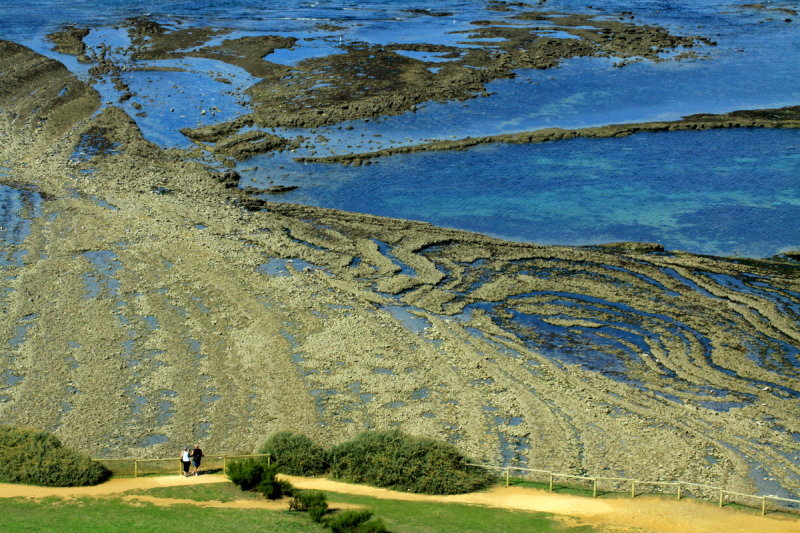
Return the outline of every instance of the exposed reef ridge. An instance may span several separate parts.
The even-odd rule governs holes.
[[[97,80],[109,75],[122,94],[120,103],[134,96],[119,77],[122,69],[138,70],[159,69],[158,60],[175,60],[183,57],[215,59],[243,69],[257,81],[243,90],[240,96],[247,99],[248,115],[219,126],[218,131],[237,136],[243,123],[260,128],[310,128],[415,111],[421,103],[433,101],[459,101],[487,95],[486,85],[494,80],[513,78],[517,69],[552,69],[567,59],[579,57],[613,57],[619,66],[643,60],[657,62],[696,57],[700,50],[716,44],[705,36],[673,34],[663,27],[641,24],[627,13],[615,18],[547,11],[515,3],[492,20],[474,20],[470,29],[454,31],[452,44],[408,43],[331,42],[332,35],[315,37],[336,51],[322,57],[309,57],[290,65],[270,61],[277,49],[292,49],[300,44],[297,38],[274,35],[223,38],[229,29],[183,27],[180,23],[169,25],[144,17],[125,20],[130,46],[112,50],[102,44],[98,50],[85,50],[79,30],[68,28],[50,35],[60,52],[78,54],[96,63],[91,71]],[[249,144],[247,152],[273,150],[275,143]],[[412,11],[412,16],[440,16],[433,12]],[[206,44],[213,36],[219,44]],[[192,137],[190,129],[183,132]]]
[[[74,55],[82,62],[91,62],[92,60],[86,55],[87,49],[86,45],[83,40],[91,31],[87,28],[80,28],[73,26],[68,26],[59,31],[47,35],[48,39],[55,44],[54,50],[61,53]]]
[[[695,114],[684,117],[680,120],[672,121],[620,124],[576,129],[548,128],[525,132],[439,141],[429,143],[385,148],[377,151],[343,154],[320,157],[299,157],[294,159],[300,162],[360,164],[371,159],[399,154],[417,152],[464,149],[481,144],[494,143],[525,144],[565,140],[582,137],[587,138],[625,137],[636,133],[734,128],[800,128],[800,105],[776,109],[744,110],[721,114]]]
[[[476,28],[464,33],[463,47],[419,43],[395,44],[345,43],[341,45],[342,52],[304,60],[290,67],[269,62],[269,50],[243,39],[225,41],[210,55],[211,49],[200,49],[192,54],[202,57],[212,57],[242,66],[261,80],[245,91],[251,98],[252,116],[258,127],[313,127],[339,123],[343,121],[404,113],[427,101],[463,100],[485,94],[485,84],[493,80],[514,77],[513,70],[523,68],[545,69],[555,67],[566,58],[596,56],[620,58],[621,62],[642,60],[661,61],[664,53],[681,47],[687,49],[714,43],[702,36],[677,36],[660,27],[639,25],[629,20],[603,20],[592,16],[539,11],[520,11],[511,15],[511,22],[547,21],[548,27],[513,27],[497,22],[475,21]],[[428,52],[440,56],[436,62],[407,57],[402,51]],[[556,28],[569,34],[571,38],[559,38],[548,36]],[[290,47],[295,43],[271,42],[271,47]],[[242,63],[239,57],[252,57],[250,63]],[[692,56],[693,52],[684,52],[683,57]],[[249,52],[255,45],[259,53]]]
[[[32,203],[1,225],[19,237],[1,250],[6,265],[0,287],[0,421],[54,430],[65,443],[98,456],[170,456],[178,443],[202,439],[209,450],[253,449],[275,430],[292,429],[324,442],[339,442],[367,428],[393,428],[448,440],[478,459],[582,473],[601,473],[649,479],[706,481],[734,490],[755,491],[754,479],[770,478],[789,491],[800,492],[800,463],[797,456],[800,323],[800,265],[788,259],[738,260],[664,251],[654,244],[615,243],[606,247],[577,248],[516,243],[427,224],[260,200],[239,187],[236,172],[214,173],[181,150],[164,150],[144,140],[134,121],[116,106],[101,108],[96,93],[59,64],[19,45],[0,41],[0,159],[7,171],[0,174],[0,186],[27,185]]]

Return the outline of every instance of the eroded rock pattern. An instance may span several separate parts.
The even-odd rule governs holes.
[[[740,261],[665,252],[652,244],[573,248],[512,243],[419,223],[268,202],[247,193],[177,151],[162,150],[144,140],[132,120],[113,105],[99,110],[97,95],[57,63],[5,41],[0,44],[0,164],[0,183],[17,191],[4,197],[25,205],[2,225],[19,238],[7,238],[0,296],[0,421],[55,430],[66,443],[100,456],[171,456],[177,444],[202,439],[207,450],[253,450],[270,432],[285,429],[306,433],[322,443],[338,442],[368,428],[392,427],[449,440],[480,460],[653,479],[707,481],[733,489],[753,490],[753,468],[793,491],[800,491],[800,469],[797,458],[800,326],[800,266],[788,259]]]

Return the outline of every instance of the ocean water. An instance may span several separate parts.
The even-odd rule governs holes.
[[[363,133],[382,145],[407,144],[424,140],[505,133],[552,126],[571,128],[623,122],[676,119],[685,114],[783,106],[800,102],[800,20],[788,24],[780,14],[738,7],[737,0],[701,2],[615,1],[589,9],[584,3],[552,0],[545,5],[548,10],[606,15],[632,9],[641,23],[661,23],[676,34],[708,36],[719,44],[695,48],[701,57],[677,62],[641,62],[615,69],[616,59],[583,58],[566,61],[560,68],[543,71],[519,70],[514,80],[499,80],[488,85],[489,96],[458,103],[427,102],[416,112],[369,122],[355,121],[346,134],[335,126],[318,130],[331,140],[326,148],[338,153],[350,151],[346,146]],[[491,11],[483,1],[406,2],[386,0],[357,3],[334,1],[269,3],[250,1],[209,2],[115,2],[42,0],[8,6],[0,23],[2,35],[66,63],[74,71],[86,76],[87,66],[66,55],[53,52],[44,35],[68,23],[94,28],[86,42],[126,46],[127,34],[117,26],[127,17],[148,14],[167,25],[226,27],[236,32],[213,40],[256,34],[291,35],[302,40],[292,51],[280,50],[266,59],[289,64],[304,57],[336,52],[342,43],[361,41],[371,43],[439,43],[469,48],[467,30],[474,30],[472,20],[505,20],[514,13]],[[235,88],[243,88],[253,83],[243,71],[220,62],[188,58],[180,63],[194,70],[192,74],[129,72],[122,77],[140,95],[125,105],[151,140],[167,146],[189,146],[177,129],[227,119],[245,110],[246,99],[229,98],[213,78],[219,71],[233,78]],[[452,15],[441,17],[412,14],[409,10],[426,8]],[[117,99],[111,83],[98,87],[109,102]],[[148,117],[136,117],[135,102],[147,104]],[[197,111],[215,106],[221,110],[217,116],[201,115]],[[173,87],[178,80],[193,94],[180,93]],[[318,24],[333,23],[341,29],[320,30]],[[772,2],[770,6],[791,6],[792,2]],[[174,62],[161,61],[152,63],[172,67]],[[540,21],[526,23],[538,27]],[[174,107],[175,113],[162,112]]]
[[[398,156],[365,168],[296,164],[291,157],[309,154],[309,148],[273,157],[262,156],[242,163],[246,185],[267,186],[276,183],[299,185],[299,190],[273,199],[415,219],[519,240],[559,244],[589,244],[617,240],[647,240],[699,253],[767,256],[799,245],[797,134],[790,131],[749,130],[696,133],[680,132],[604,140],[579,140],[543,146],[484,146],[461,152]],[[698,58],[654,63],[645,60],[617,69],[615,58],[576,58],[547,71],[519,70],[514,78],[489,83],[489,95],[462,102],[426,102],[414,113],[346,124],[315,129],[329,140],[312,148],[320,155],[365,151],[432,140],[517,132],[552,126],[572,128],[615,123],[674,119],[689,114],[800,104],[800,19],[786,22],[786,13],[742,7],[738,0],[664,2],[657,0],[608,1],[597,7],[573,0],[549,0],[544,9],[612,17],[622,11],[634,11],[638,22],[663,25],[675,33],[713,38],[717,46],[697,46]],[[44,35],[69,23],[92,28],[86,42],[125,46],[129,40],[121,24],[125,18],[146,14],[173,27],[204,26],[233,29],[234,33],[213,40],[246,35],[291,35],[301,39],[294,49],[277,51],[271,59],[287,64],[338,50],[346,42],[391,43],[431,42],[468,47],[472,20],[503,20],[514,13],[490,10],[488,2],[476,0],[415,1],[379,0],[358,3],[339,0],[268,2],[252,0],[156,2],[152,1],[38,0],[24,3],[2,1],[1,35],[63,62],[78,75],[86,78],[87,66],[54,51]],[[155,66],[183,66],[189,72],[125,72],[122,78],[137,95],[122,106],[133,116],[147,138],[167,148],[192,146],[178,129],[227,120],[247,111],[248,98],[236,93],[255,82],[245,71],[207,58],[150,62]],[[119,96],[111,82],[97,84],[105,102],[114,102]],[[314,135],[305,130],[276,130],[285,136]],[[767,3],[768,8],[797,7],[793,1]],[[450,14],[434,17],[412,11],[425,9]],[[234,81],[229,87],[213,79],[221,74]],[[339,29],[318,29],[321,23],[335,24]],[[133,104],[143,104],[145,113],[138,113]]]
[[[630,240],[662,243],[669,249],[689,250],[704,254],[766,257],[800,246],[800,131],[743,129],[639,134],[620,139],[583,139],[531,145],[484,144],[464,151],[414,153],[378,159],[376,164],[359,167],[310,163],[299,168],[286,166],[291,173],[281,180],[300,187],[280,196],[281,200],[406,219],[422,220],[443,226],[470,230],[515,240],[549,244],[581,245]]]

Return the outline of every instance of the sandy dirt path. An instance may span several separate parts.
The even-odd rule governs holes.
[[[496,487],[487,491],[460,495],[438,496],[405,493],[361,485],[338,482],[323,478],[284,476],[297,488],[318,490],[396,500],[469,504],[516,510],[551,513],[567,525],[591,525],[614,531],[641,531],[659,533],[738,533],[800,533],[800,518],[790,518],[776,515],[763,517],[729,508],[718,508],[712,504],[686,500],[678,501],[642,496],[633,500],[621,498],[593,499],[518,487]],[[220,475],[207,475],[198,477],[166,476],[113,479],[99,486],[57,488],[10,484],[0,484],[0,497],[40,498],[54,496],[67,498],[89,496],[113,496],[130,490],[212,483],[228,482],[227,477]],[[146,501],[159,505],[187,504],[226,508],[258,508],[278,510],[287,508],[287,501],[270,502],[264,501],[207,502],[136,495],[125,495],[124,500]],[[335,507],[344,508],[350,505],[335,503]]]
[[[711,504],[685,500],[674,501],[642,496],[633,500],[621,498],[593,499],[519,487],[497,487],[484,492],[447,496],[435,496],[405,493],[360,485],[347,484],[322,478],[286,477],[297,488],[313,489],[391,499],[472,504],[509,509],[552,513],[566,524],[571,525],[591,525],[618,531],[644,531],[658,533],[735,533],[800,533],[800,518],[794,519],[781,516],[769,516],[763,517],[729,508],[718,508]]]
[[[28,485],[0,483],[0,497],[13,497],[40,498],[53,496],[67,498],[78,497],[107,496],[122,493],[131,490],[190,485],[201,483],[216,483],[229,482],[228,478],[222,475],[208,475],[193,477],[185,477],[180,475],[172,476],[156,476],[132,478],[114,478],[100,485],[85,487],[44,487]]]

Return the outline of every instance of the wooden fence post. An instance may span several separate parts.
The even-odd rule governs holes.
[[[507,467],[506,469],[505,476],[506,488],[508,488],[510,484],[510,468]]]
[[[636,483],[635,481],[631,481],[631,498],[635,498],[635,487]]]
[[[553,492],[554,488],[554,478],[552,472],[549,476],[549,491],[552,492]]]
[[[271,464],[271,455],[269,454],[267,454],[267,463],[269,467]]]
[[[597,478],[593,479],[593,497],[596,498],[597,496]]]
[[[723,507],[723,501],[724,491],[722,490],[720,490],[719,502],[719,506],[720,508]]]
[[[766,512],[766,497],[762,497],[762,502],[761,515],[764,516],[765,516]]]
[[[227,456],[225,455],[223,455],[223,474],[227,474]]]
[[[134,478],[138,477],[138,460],[135,459],[134,462]]]

